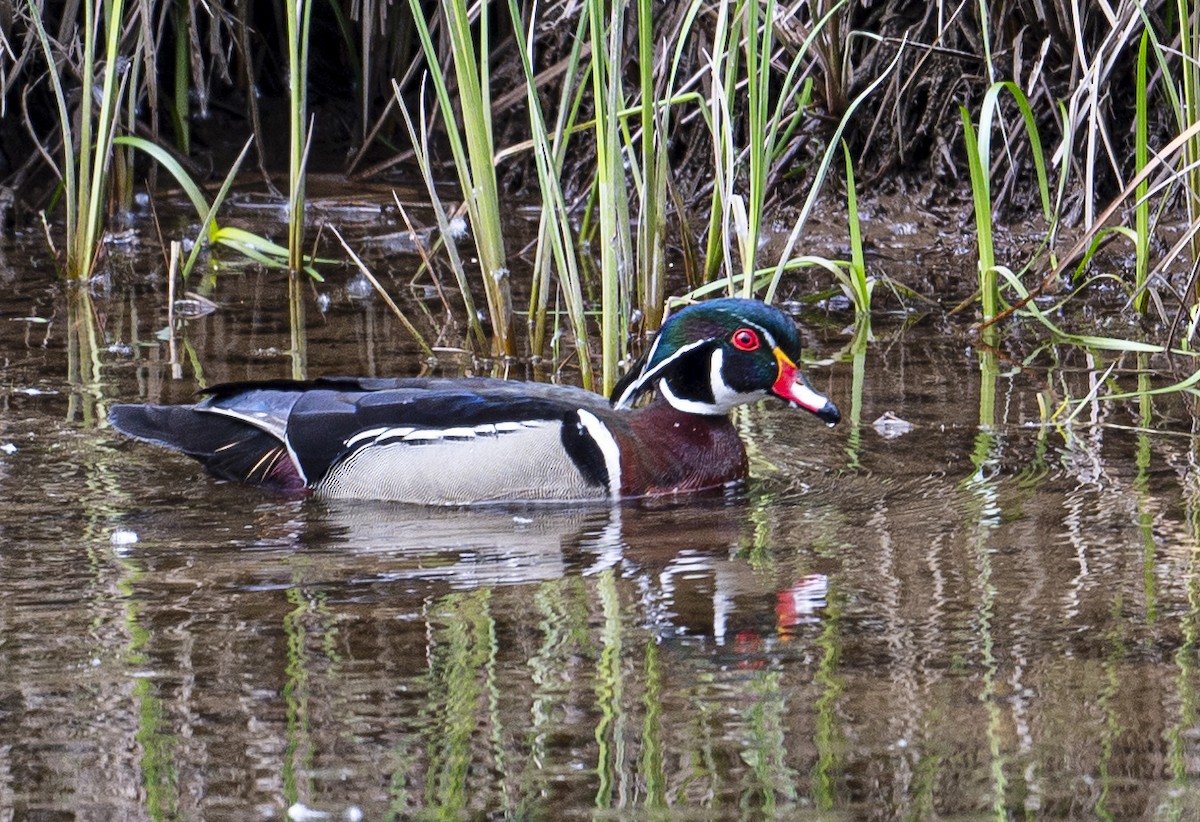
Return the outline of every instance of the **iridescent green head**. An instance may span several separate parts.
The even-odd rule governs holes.
[[[841,417],[832,401],[812,389],[795,364],[800,359],[801,339],[795,325],[784,312],[755,300],[723,298],[687,307],[671,317],[644,356],[614,388],[611,404],[618,408],[630,408],[640,396],[656,388],[670,404],[681,411],[705,415],[725,415],[735,406],[773,395],[809,411],[833,426]]]

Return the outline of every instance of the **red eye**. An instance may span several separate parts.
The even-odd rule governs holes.
[[[735,347],[743,351],[753,351],[760,347],[760,340],[758,334],[754,331],[748,328],[743,328],[736,331],[732,337],[732,341]]]

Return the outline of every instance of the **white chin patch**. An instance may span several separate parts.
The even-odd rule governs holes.
[[[758,391],[746,393],[739,392],[728,385],[723,378],[723,351],[719,348],[713,352],[710,369],[710,382],[714,400],[714,405],[721,414],[727,413],[739,405],[755,402],[767,396],[767,391]]]
[[[767,392],[761,391],[746,393],[738,392],[725,382],[722,375],[723,353],[719,348],[713,352],[710,363],[710,387],[713,397],[713,403],[679,397],[672,392],[666,379],[659,382],[660,391],[672,406],[683,412],[704,415],[725,415],[738,405],[754,402],[765,397]]]

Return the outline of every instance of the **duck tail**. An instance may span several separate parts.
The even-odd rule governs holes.
[[[175,406],[126,404],[113,406],[108,417],[109,423],[121,433],[139,440],[180,452],[199,461],[211,473],[219,478],[266,487],[277,491],[292,492],[303,490],[307,485],[285,444],[277,436],[237,418],[197,411],[194,406]]]

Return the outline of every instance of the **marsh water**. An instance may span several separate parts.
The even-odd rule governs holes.
[[[737,415],[752,458],[752,480],[731,493],[597,507],[439,509],[287,498],[212,480],[187,459],[119,438],[103,421],[114,401],[186,402],[204,384],[305,374],[413,375],[424,365],[406,330],[350,267],[333,267],[304,293],[304,358],[295,353],[286,280],[280,273],[228,263],[209,294],[215,306],[186,298],[172,338],[159,248],[111,248],[112,277],[76,292],[57,283],[34,232],[0,247],[0,820],[544,818],[1195,818],[1200,811],[1200,569],[1197,564],[1200,482],[1193,419],[1177,396],[1085,404],[1069,423],[1044,427],[1041,406],[1087,397],[1111,361],[1069,347],[991,352],[940,311],[876,320],[873,342],[853,347],[845,315],[808,319],[812,382],[841,405],[845,418],[837,429],[770,402]],[[435,335],[442,308],[433,288],[409,289],[419,258],[399,254],[378,265],[385,282]],[[481,367],[445,351],[433,374]],[[1103,389],[1139,387],[1119,368]]]

